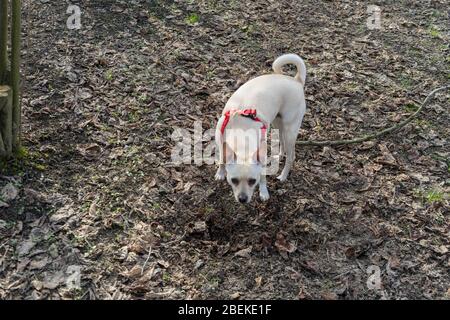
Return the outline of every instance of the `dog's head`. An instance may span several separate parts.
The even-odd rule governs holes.
[[[224,142],[224,150],[226,161],[226,167],[225,165],[227,182],[231,185],[236,201],[243,203],[248,203],[250,202],[256,186],[259,184],[264,162],[266,155],[266,150],[265,143],[260,146],[251,156],[249,159],[240,159],[233,150]]]

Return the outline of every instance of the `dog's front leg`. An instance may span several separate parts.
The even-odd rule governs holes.
[[[260,199],[263,201],[267,201],[269,198],[269,193],[267,187],[266,180],[266,176],[265,174],[261,174],[259,185],[259,191]]]
[[[220,126],[221,126],[224,120],[224,117],[221,117],[218,122],[216,129],[215,135],[216,145],[219,155],[219,167],[215,175],[215,180],[224,180],[226,172],[225,165],[226,162],[224,149],[222,137],[222,134],[220,130]]]
[[[224,155],[223,146],[219,145],[218,144],[219,154],[219,167],[215,175],[215,179],[218,180],[224,180],[226,172],[225,165]]]
[[[225,169],[225,165],[223,164],[219,164],[219,167],[215,175],[215,179],[218,180],[224,180],[226,171]]]

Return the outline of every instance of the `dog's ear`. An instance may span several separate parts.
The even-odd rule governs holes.
[[[264,140],[263,142],[262,140],[258,148],[255,152],[252,157],[254,162],[257,163],[264,165],[266,165],[267,155],[267,142]]]
[[[225,141],[223,144],[223,157],[225,162],[223,163],[228,164],[235,163],[236,161],[236,155],[233,149],[229,147],[227,143]]]

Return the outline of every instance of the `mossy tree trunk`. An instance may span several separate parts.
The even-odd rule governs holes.
[[[21,0],[0,0],[0,157],[8,158],[12,156],[19,150],[20,146],[21,111],[20,98],[20,72],[19,74],[20,58],[21,26]],[[11,21],[11,26],[9,27],[8,19],[10,15]],[[10,29],[10,41],[9,43],[8,29]],[[10,43],[10,55],[8,58],[8,51]]]

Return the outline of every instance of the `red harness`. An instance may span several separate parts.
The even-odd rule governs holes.
[[[232,109],[227,111],[224,115],[224,119],[221,128],[221,132],[223,136],[224,133],[227,125],[229,121],[231,116],[235,114],[238,114],[242,116],[247,117],[255,121],[260,122],[262,123],[261,132],[263,137],[265,136],[267,128],[266,124],[259,118],[256,115],[256,110],[254,109],[250,109],[240,110]]]

